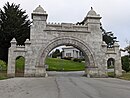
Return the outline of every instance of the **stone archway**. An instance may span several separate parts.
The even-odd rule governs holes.
[[[109,77],[115,77],[116,76],[115,69],[115,59],[113,58],[109,58],[107,61],[107,70],[108,74],[107,72],[108,76]]]
[[[113,58],[109,58],[107,61],[107,67],[109,68],[113,67],[114,69],[115,63],[115,59]]]
[[[86,59],[87,67],[85,71],[88,76],[96,77],[97,74],[100,77],[106,77],[107,75],[106,67],[107,63],[107,58],[113,57],[115,60],[115,70],[116,76],[118,76],[122,75],[121,60],[120,50],[119,47],[118,43],[114,43],[113,48],[107,48],[107,47],[106,43],[102,41],[102,37],[101,22],[100,23],[101,16],[99,15],[92,9],[89,11],[85,19],[82,21],[84,25],[77,24],[71,23],[60,23],[62,24],[47,23],[47,17],[48,15],[44,9],[40,6],[33,11],[32,16],[33,23],[31,27],[30,34],[30,41],[26,39],[25,46],[21,46],[17,45],[17,41],[13,38],[11,42],[11,47],[9,48],[8,65],[8,76],[14,76],[15,70],[14,62],[15,64],[15,58],[13,57],[18,57],[16,56],[20,55],[24,56],[26,60],[25,63],[25,68],[24,72],[25,72],[24,76],[45,76],[46,70],[44,65],[46,57],[51,50],[59,46],[64,45],[70,45],[75,47],[82,51],[85,55]]]
[[[50,41],[50,43],[41,49],[39,53],[39,58],[37,59],[37,63],[36,67],[40,67],[45,69],[45,60],[49,52],[53,49],[59,46],[64,45],[69,45],[73,46],[82,51],[85,55],[85,60],[87,67],[86,65],[87,70],[85,70],[85,74],[89,74],[87,73],[90,72],[90,70],[97,68],[94,57],[93,52],[92,52],[90,47],[84,42],[78,39],[78,38],[73,37],[69,37],[65,36],[67,37],[59,37],[54,39]],[[91,74],[93,72],[89,73]]]

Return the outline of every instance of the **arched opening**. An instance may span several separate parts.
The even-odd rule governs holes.
[[[108,76],[111,77],[115,77],[115,59],[111,58],[110,57],[107,61]]]
[[[15,76],[18,77],[23,77],[24,76],[24,72],[25,62],[25,58],[22,56],[18,56],[15,61]]]
[[[66,46],[65,45],[57,47],[50,52],[46,58],[45,63],[45,67],[47,72],[49,76],[57,75],[58,76],[63,75],[64,72],[64,76],[82,76],[84,75],[85,65],[85,60],[84,53],[80,50],[72,46],[68,46],[68,45]]]
[[[91,73],[95,75],[95,74],[99,74],[97,72],[97,65],[96,67],[94,56],[92,51],[88,45],[84,42],[76,38],[72,37],[59,37],[61,38],[56,38],[51,41],[50,42],[50,43],[46,45],[46,47],[44,46],[39,53],[39,54],[36,67],[41,68],[39,67],[44,67],[45,69],[45,61],[48,54],[55,48],[59,46],[65,45],[68,46],[72,46],[78,49],[83,52],[85,61],[85,68],[86,66],[85,70],[85,74],[86,74],[88,70],[86,70],[87,66],[88,68],[93,70],[93,73],[91,70]]]

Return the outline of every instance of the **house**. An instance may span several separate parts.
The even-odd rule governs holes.
[[[83,58],[83,53],[79,50],[75,48],[72,46],[67,46],[61,49],[63,50],[62,53],[62,58],[68,57],[77,58]]]

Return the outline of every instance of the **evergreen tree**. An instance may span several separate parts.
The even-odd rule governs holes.
[[[130,45],[129,45],[123,49],[122,50],[123,52],[127,51],[127,52],[130,56]]]
[[[102,24],[100,28],[102,31],[102,35],[103,41],[105,41],[107,45],[107,47],[111,48],[112,46],[113,48],[114,43],[119,41],[117,41],[117,36],[116,38],[112,32],[105,32],[107,31],[103,29]]]
[[[29,19],[28,21],[28,15],[26,15],[26,11],[24,11],[21,9],[20,8],[20,4],[17,5],[13,3],[11,5],[8,1],[4,6],[3,8],[3,12],[1,9],[1,20],[0,24],[1,22],[0,37],[0,49],[1,47],[0,51],[1,49],[0,55],[2,56],[0,56],[1,58],[0,59],[6,60],[7,62],[8,49],[10,46],[10,41],[14,38],[16,38],[17,42],[17,44],[22,45],[23,45],[26,39],[30,37],[30,25],[31,23]],[[3,55],[2,53],[1,55],[3,49],[4,53]],[[4,59],[3,57],[4,55]]]
[[[56,58],[62,55],[61,54],[61,53],[59,49],[56,49],[55,52],[52,53],[52,58]]]
[[[125,55],[127,56],[123,56],[121,59],[122,63],[122,69],[126,71],[127,72],[129,72],[130,70],[130,60],[128,55]]]

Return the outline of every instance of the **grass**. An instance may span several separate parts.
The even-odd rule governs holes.
[[[115,77],[114,72],[108,72],[108,77],[110,77],[114,78]]]
[[[6,71],[0,71],[0,80],[7,79],[8,78],[7,75]]]
[[[67,60],[56,58],[47,58],[46,60],[46,64],[47,64],[49,68],[46,70],[53,71],[81,71],[85,69],[85,65],[82,61],[81,63],[72,61],[73,60]]]
[[[123,76],[117,77],[117,78],[125,80],[130,80],[130,72],[126,73],[127,72],[123,72],[122,75]],[[114,72],[108,72],[108,77],[110,77],[114,78]]]
[[[119,79],[128,80],[130,80],[130,72],[127,73],[123,72],[123,75],[119,77]]]
[[[0,61],[0,80],[7,79],[7,73],[6,75],[7,70],[6,72],[7,69],[7,65],[6,62],[5,62],[1,60]]]

